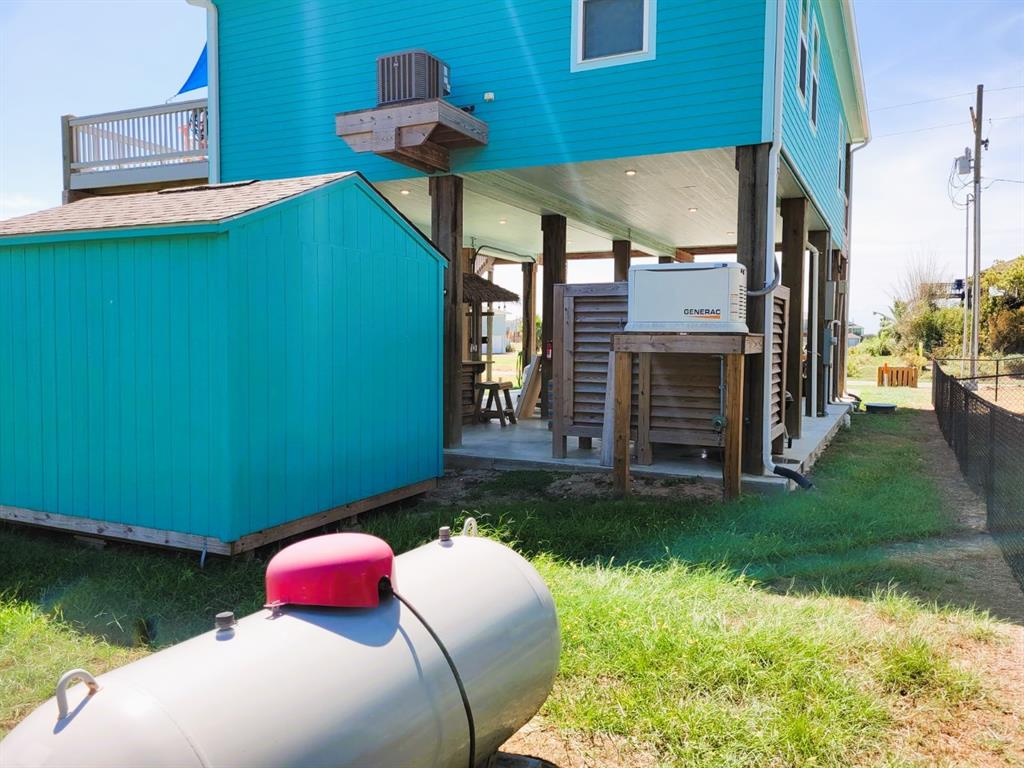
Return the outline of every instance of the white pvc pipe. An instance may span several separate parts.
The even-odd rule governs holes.
[[[185,0],[191,5],[205,9],[207,13],[207,57],[208,79],[208,141],[207,145],[209,183],[213,184],[220,183],[220,120],[219,97],[219,28],[218,9],[212,0]]]

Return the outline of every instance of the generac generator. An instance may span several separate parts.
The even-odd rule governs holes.
[[[631,266],[628,278],[628,317],[625,331],[630,332],[743,333],[748,333],[746,321],[747,292],[745,267],[737,263],[674,263]]]

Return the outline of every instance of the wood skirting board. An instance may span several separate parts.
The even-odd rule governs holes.
[[[101,537],[180,549],[186,549],[224,555],[235,555],[285,538],[429,491],[437,487],[437,478],[426,480],[332,508],[301,518],[243,536],[234,541],[226,542],[218,538],[52,513],[16,507],[0,505],[0,520]]]

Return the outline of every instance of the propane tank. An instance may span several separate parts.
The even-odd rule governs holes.
[[[480,765],[537,712],[549,693],[557,670],[560,640],[551,592],[531,565],[510,549],[484,537],[447,535],[391,560],[390,549],[378,539],[360,534],[335,534],[301,542],[280,552],[267,568],[268,608],[237,621],[229,614],[218,614],[215,630],[94,678],[79,669],[62,676],[56,697],[37,708],[0,743],[0,764],[5,768],[76,766],[84,768],[287,766],[357,767],[426,766],[466,768],[470,757],[467,712],[452,666],[457,669],[475,725],[475,765]]]

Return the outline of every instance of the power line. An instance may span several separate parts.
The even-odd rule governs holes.
[[[877,135],[871,138],[876,139],[941,129],[950,127],[963,126],[965,122],[962,120],[957,122],[925,127],[903,131]],[[992,118],[988,118],[987,122],[991,123],[997,121],[1010,120],[1024,118],[1024,112],[1023,114]]]
[[[869,109],[869,112],[883,111],[917,105],[942,101],[974,95],[974,91],[945,96],[903,103]],[[995,92],[1018,89],[1024,89],[1024,85],[1016,85],[999,88],[989,89],[989,92]]]
[[[984,188],[986,190],[996,183],[1001,182],[1017,184],[1024,184],[1024,180],[1019,180],[1000,178],[996,178],[990,180],[988,184]]]

